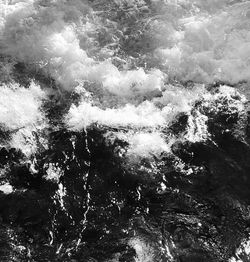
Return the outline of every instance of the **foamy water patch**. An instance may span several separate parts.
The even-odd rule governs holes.
[[[88,38],[88,31],[93,31],[94,23],[86,14],[92,14],[90,8],[77,1],[74,5],[60,1],[57,3],[46,3],[43,1],[35,2],[28,6],[20,3],[14,12],[10,12],[5,15],[4,26],[2,30],[2,52],[12,56],[21,61],[32,64],[50,75],[66,90],[71,90],[76,86],[78,81],[86,80],[98,83],[107,91],[119,96],[130,96],[136,93],[143,93],[155,90],[160,90],[161,88],[164,75],[160,70],[152,69],[146,73],[142,67],[134,70],[120,70],[108,59],[105,61],[100,61],[88,56],[88,50],[82,48],[81,39]],[[11,8],[7,4],[5,8]]]
[[[96,123],[102,125],[113,127],[123,127],[130,126],[139,128],[140,127],[155,127],[160,126],[165,124],[166,122],[164,115],[160,109],[154,106],[154,104],[148,101],[136,106],[129,104],[123,107],[119,108],[112,108],[102,109],[96,106],[93,106],[91,103],[82,101],[79,106],[72,105],[66,118],[66,122],[70,129],[75,130],[80,130],[85,128],[91,125]]]
[[[14,190],[12,186],[8,183],[6,183],[1,185],[0,186],[0,192],[1,192],[7,195],[12,193]]]
[[[94,12],[90,6],[79,1],[72,2],[58,1],[28,1],[1,2],[1,46],[1,51],[24,62],[31,63],[42,69],[55,79],[67,90],[72,90],[78,80],[87,80],[100,83],[104,89],[117,95],[131,96],[136,92],[146,92],[152,89],[156,90],[161,88],[163,78],[176,79],[180,81],[192,81],[202,83],[212,83],[216,81],[226,81],[232,83],[250,80],[248,55],[250,51],[249,17],[250,9],[249,3],[240,3],[229,1],[212,2],[202,1],[156,1],[151,5],[154,16],[146,18],[137,39],[142,46],[138,52],[145,49],[145,40],[154,55],[158,59],[158,63],[153,62],[149,69],[145,70],[143,65],[136,65],[135,69],[129,69],[129,57],[125,61],[123,50],[118,51],[124,40],[124,32],[119,29],[119,22],[110,20],[103,21],[99,12]],[[94,30],[105,30],[109,36],[114,30],[115,34],[105,47],[101,42]],[[124,68],[118,68],[112,62],[115,53],[117,58],[124,61]],[[137,8],[137,1],[130,1],[131,8]],[[112,42],[118,46],[116,51],[112,49]],[[171,14],[170,19],[165,14]],[[156,10],[160,13],[157,16]],[[148,27],[148,32],[144,27]]]
[[[193,7],[190,7],[191,1],[184,1],[184,2],[189,11],[173,22],[179,26],[175,26],[171,36],[165,36],[172,39],[171,45],[167,43],[155,49],[155,55],[164,66],[170,77],[179,79],[181,81],[192,81],[202,83],[212,83],[215,81],[223,81],[234,84],[243,81],[249,81],[249,69],[248,54],[250,49],[249,38],[249,20],[250,6],[247,2],[241,3],[226,1],[219,4],[214,2],[200,1],[195,1]],[[176,1],[176,4],[180,9],[181,3]]]
[[[193,113],[189,115],[188,122],[188,128],[184,138],[193,143],[198,142],[202,142],[207,141],[210,137],[210,135],[208,131],[207,120],[208,122],[208,117],[202,114],[198,111],[194,111]]]
[[[236,254],[227,261],[229,262],[241,262],[246,261],[250,259],[250,240],[248,239],[244,239],[246,240],[243,240],[238,248],[236,249],[235,253]]]
[[[43,118],[43,114],[40,110],[40,106],[42,105],[42,101],[45,97],[45,93],[41,90],[39,86],[33,83],[32,82],[29,88],[21,87],[17,84],[6,86],[1,86],[0,93],[1,93],[0,100],[0,124],[8,130],[13,130],[22,128],[26,126],[31,125],[38,122],[42,122]]]
[[[128,158],[133,157],[148,158],[154,156],[158,157],[164,152],[170,152],[170,141],[169,141],[164,137],[162,133],[156,131],[154,132],[133,132],[123,133],[121,132],[116,134],[117,138],[127,142],[129,145],[126,151],[126,155]]]
[[[102,104],[97,106],[93,100],[90,93],[79,87],[78,94],[82,96],[82,99],[78,105],[72,104],[72,105],[65,117],[65,123],[69,130],[79,131],[90,128],[94,124],[101,128],[104,127],[108,130],[117,129],[117,131],[113,131],[111,136],[107,135],[108,140],[115,137],[127,143],[126,155],[129,159],[139,157],[139,158],[158,157],[164,152],[169,152],[174,139],[169,137],[162,131],[167,129],[169,125],[179,112],[190,114],[189,121],[190,126],[186,135],[186,139],[194,139],[198,140],[203,135],[202,124],[206,123],[201,123],[202,117],[192,116],[190,112],[193,104],[197,99],[201,98],[205,91],[204,86],[199,86],[187,89],[183,87],[179,86],[166,85],[157,96],[138,104],[128,104],[111,108],[102,106]],[[197,133],[197,127],[200,134]]]
[[[203,85],[201,85],[188,89],[182,86],[165,85],[155,96],[153,95],[150,99],[140,102],[140,99],[137,101],[132,98],[124,105],[124,100],[120,105],[118,100],[116,107],[108,107],[108,102],[104,105],[98,101],[96,102],[93,98],[91,92],[87,92],[84,88],[80,87],[77,88],[77,93],[82,97],[80,102],[78,105],[72,104],[67,115],[66,114],[65,121],[66,125],[72,130],[81,130],[95,124],[103,125],[113,127],[128,127],[128,126],[136,128],[155,128],[165,126],[174,119],[175,116],[180,112],[189,112],[191,109],[194,102],[206,92]]]
[[[147,243],[143,240],[139,238],[134,238],[129,241],[130,246],[133,247],[136,253],[136,256],[135,261],[138,262],[151,262],[155,260],[155,254],[154,248],[153,248]]]
[[[12,147],[21,150],[26,156],[30,156],[36,152],[38,144],[46,144],[46,139],[39,137],[38,133],[47,126],[47,122],[44,114],[41,110],[41,108],[43,101],[46,97],[46,94],[41,90],[39,86],[32,82],[29,88],[23,88],[16,84],[11,85],[7,86],[2,86],[0,92],[0,124],[2,131],[10,133],[10,137],[8,141],[5,141],[3,146]]]

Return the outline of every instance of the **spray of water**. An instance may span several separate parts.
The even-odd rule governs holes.
[[[0,129],[9,132],[9,138],[3,142],[5,146],[16,148],[22,151],[27,161],[31,161],[39,148],[46,148],[46,131],[49,127],[55,129],[59,127],[49,123],[50,119],[46,110],[46,105],[67,102],[59,121],[61,126],[71,131],[80,132],[94,126],[107,128],[106,140],[110,142],[114,137],[124,141],[128,144],[125,154],[128,160],[155,157],[171,152],[171,146],[178,137],[173,134],[166,134],[166,130],[179,113],[188,115],[188,131],[182,134],[178,139],[194,142],[210,139],[210,135],[207,129],[207,118],[201,111],[192,109],[197,100],[203,101],[205,105],[212,108],[216,101],[238,95],[234,88],[222,85],[216,94],[211,93],[207,87],[219,83],[224,83],[231,86],[248,82],[250,78],[250,3],[246,1],[186,0],[114,0],[110,1],[98,0],[93,1],[39,0],[0,0],[0,53],[1,57],[0,68]],[[240,101],[232,105],[232,110],[242,111],[245,100],[242,95]],[[52,171],[56,167],[49,166],[48,179],[59,179]],[[138,261],[142,261],[141,247],[134,241],[138,255]],[[50,79],[52,84],[42,81],[42,78]],[[70,96],[77,96],[77,100],[66,99]]]

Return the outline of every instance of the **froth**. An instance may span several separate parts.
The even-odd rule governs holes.
[[[9,132],[10,136],[9,139],[3,142],[2,145],[8,147],[15,148],[22,151],[24,155],[29,156],[35,153],[37,149],[38,138],[36,134],[41,130],[46,127],[47,123],[44,113],[41,110],[42,101],[44,100],[46,96],[44,92],[43,92],[37,84],[31,83],[30,87],[27,89],[15,84],[8,86],[1,86],[0,107],[0,127],[3,132]],[[43,137],[39,138],[41,144],[43,139]]]
[[[128,127],[135,130],[134,134],[126,138],[138,154],[146,154],[146,148],[150,148],[155,152],[154,142],[162,145],[161,150],[168,150],[159,131],[168,125],[179,112],[187,112],[189,116],[189,131],[185,138],[195,141],[206,138],[206,120],[204,116],[192,116],[189,111],[195,100],[199,98],[205,90],[203,85],[221,81],[233,84],[244,81],[249,81],[249,63],[247,55],[250,51],[249,38],[249,17],[250,7],[249,3],[232,3],[232,1],[170,1],[154,1],[149,5],[143,1],[102,2],[104,9],[115,4],[123,18],[118,20],[116,10],[105,14],[88,1],[62,1],[29,0],[25,1],[0,2],[1,8],[0,30],[1,34],[0,51],[3,56],[9,56],[15,61],[22,62],[54,79],[59,90],[75,92],[77,86],[81,85],[82,92],[88,95],[88,99],[83,96],[78,104],[72,104],[63,121],[69,130],[79,131],[94,124],[112,127]],[[11,129],[28,126],[42,118],[34,88],[28,91],[21,88],[14,92],[3,87],[2,105],[6,104],[5,97],[10,95],[15,111],[9,110],[2,118],[2,123]],[[182,86],[189,81],[200,84],[190,89]],[[19,101],[19,96],[23,96],[26,100],[31,101],[28,105]],[[191,125],[200,126],[199,131]]]

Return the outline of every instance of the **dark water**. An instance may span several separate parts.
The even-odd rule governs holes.
[[[248,54],[250,49],[249,20],[250,4],[246,1],[160,1],[156,0],[68,1],[42,1],[0,1],[0,71],[0,144],[0,261],[35,262],[41,261],[126,262],[245,262],[250,261],[250,179],[249,74]]]

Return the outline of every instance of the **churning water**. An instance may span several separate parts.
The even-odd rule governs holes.
[[[43,0],[0,0],[0,222],[0,261],[10,261],[157,262],[211,262],[246,262],[250,260],[250,128],[249,124],[250,38],[250,2],[245,0]]]

